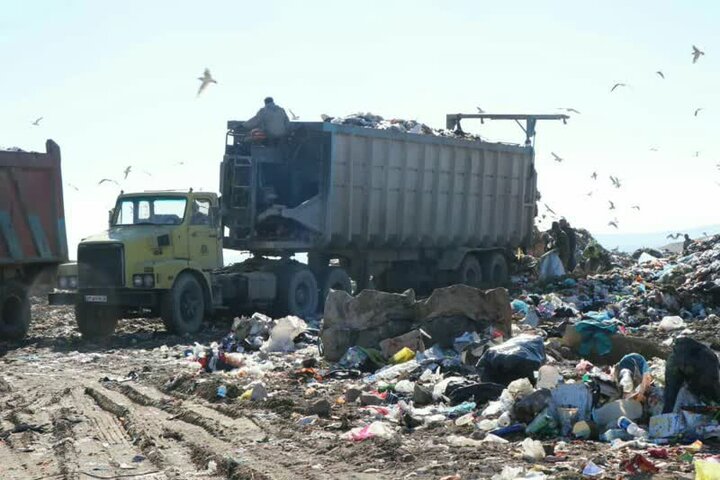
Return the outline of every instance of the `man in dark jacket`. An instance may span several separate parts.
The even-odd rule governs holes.
[[[566,219],[562,218],[559,223],[560,227],[566,234],[568,238],[568,242],[569,254],[567,268],[568,273],[573,271],[577,265],[576,252],[577,239],[575,230],[570,226]]]
[[[264,99],[265,106],[259,110],[255,116],[249,120],[243,123],[243,127],[250,129],[259,129],[263,131],[269,139],[277,139],[286,136],[289,130],[289,119],[284,109],[276,105],[272,97],[268,97]]]
[[[553,239],[553,245],[557,252],[559,257],[562,262],[565,269],[568,270],[570,250],[569,249],[569,240],[567,234],[563,231],[558,222],[553,222],[551,228],[551,235]]]

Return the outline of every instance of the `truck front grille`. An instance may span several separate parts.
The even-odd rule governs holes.
[[[119,244],[82,244],[78,246],[78,278],[79,288],[112,287],[120,287],[124,285],[123,257],[123,246]]]

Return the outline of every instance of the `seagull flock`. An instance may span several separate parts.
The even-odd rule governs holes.
[[[694,45],[692,45],[692,63],[695,64],[706,53]],[[621,88],[629,87],[628,84],[621,82],[615,82],[610,89],[610,94]],[[612,184],[616,189],[620,189],[622,184],[619,178],[611,174],[609,178]],[[575,108],[562,107],[557,109],[563,111],[570,113],[581,114]],[[618,230],[619,224],[618,218],[614,218],[608,222],[608,225]],[[557,214],[547,204],[543,203],[546,212],[557,218]],[[550,152],[553,160],[559,163],[565,160],[554,152]],[[608,211],[616,210],[616,205],[612,200],[608,200]],[[701,107],[694,109],[694,117],[698,117],[699,113],[705,109]],[[657,76],[664,80],[665,76],[663,71],[659,70],[655,72]],[[595,181],[599,178],[597,172],[593,172],[589,177]],[[677,234],[668,236],[667,238],[676,239],[684,234],[678,233]],[[631,209],[640,212],[640,205],[631,205]],[[658,147],[654,146],[649,149],[654,152],[659,151]],[[585,195],[589,198],[594,194],[592,190]],[[694,156],[699,157],[700,152],[696,151]],[[479,113],[484,113],[483,110],[478,107]],[[546,218],[547,214],[542,214],[541,218]],[[716,165],[720,170],[720,163]],[[719,186],[720,182],[716,182]]]

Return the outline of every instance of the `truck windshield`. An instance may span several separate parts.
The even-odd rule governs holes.
[[[120,200],[116,206],[113,226],[144,225],[180,225],[184,219],[187,201],[185,198],[171,197],[133,197]]]

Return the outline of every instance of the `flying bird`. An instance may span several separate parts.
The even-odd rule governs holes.
[[[656,71],[656,74],[660,76],[663,79],[665,79],[665,77],[662,71]]]
[[[702,232],[702,233],[704,237],[708,237],[709,236],[707,232]]]
[[[202,82],[198,90],[197,95],[198,96],[205,90],[210,83],[219,83],[214,79],[213,79],[210,72],[208,68],[206,68],[202,77],[197,78]]]
[[[673,234],[668,234],[666,238],[675,240],[684,235],[681,233],[675,233]]]
[[[563,107],[561,107],[557,109],[559,110],[563,110],[567,112],[572,113],[581,114],[581,112],[573,108]]]
[[[650,147],[650,151],[656,152],[660,149],[657,147],[652,146],[654,147]]]
[[[482,114],[486,113],[482,108],[478,106],[477,108],[476,106],[476,108],[478,112],[478,113]]]
[[[113,183],[118,186],[120,186],[120,184],[116,181],[112,179],[106,178],[102,178],[98,183],[98,185],[100,185],[107,182]]]
[[[37,118],[33,123],[32,121],[32,125],[37,126],[39,126],[41,120],[43,120],[43,117],[41,117]]]
[[[695,154],[695,156],[696,158],[700,156],[700,151],[696,151]]]
[[[132,166],[127,166],[124,170],[124,179],[128,179],[127,178],[132,169]]]
[[[700,56],[705,55],[705,52],[700,50],[694,45],[692,46],[693,50],[692,54],[693,58],[693,64],[696,63]]]
[[[586,196],[591,197],[593,195],[593,191],[591,191],[587,193]]]
[[[621,183],[619,179],[617,177],[611,176],[609,177],[615,188],[619,188],[621,187]]]
[[[615,83],[611,89],[611,92],[613,92],[619,87],[624,87],[628,86],[624,83]]]
[[[142,172],[148,176],[152,176],[152,175],[149,171],[145,170],[142,170]]]
[[[551,154],[556,162],[562,162],[563,160],[562,158],[555,153],[553,152],[551,152]]]
[[[617,229],[619,228],[618,225],[617,221],[610,221],[609,223],[608,221],[608,226],[611,226]]]
[[[593,175],[592,173],[591,177],[593,180],[597,180],[597,172],[593,172]]]
[[[613,202],[611,201],[609,201],[609,210],[614,210],[615,208],[615,206]]]
[[[640,211],[640,207],[639,205],[635,205],[630,208],[637,210],[638,211]]]
[[[299,115],[298,117],[290,108],[289,111],[291,115],[292,120],[295,121],[299,119]]]
[[[557,215],[556,212],[551,209],[547,204],[543,203],[543,205],[549,213],[554,214],[552,215]]]
[[[174,164],[178,165],[183,165],[186,163],[183,161],[179,161]]]
[[[701,108],[697,108],[694,112],[694,116],[697,117],[699,113],[699,112],[703,110],[702,106]]]
[[[79,191],[79,188],[74,185],[70,183],[67,183],[67,186],[72,188],[76,191]]]

